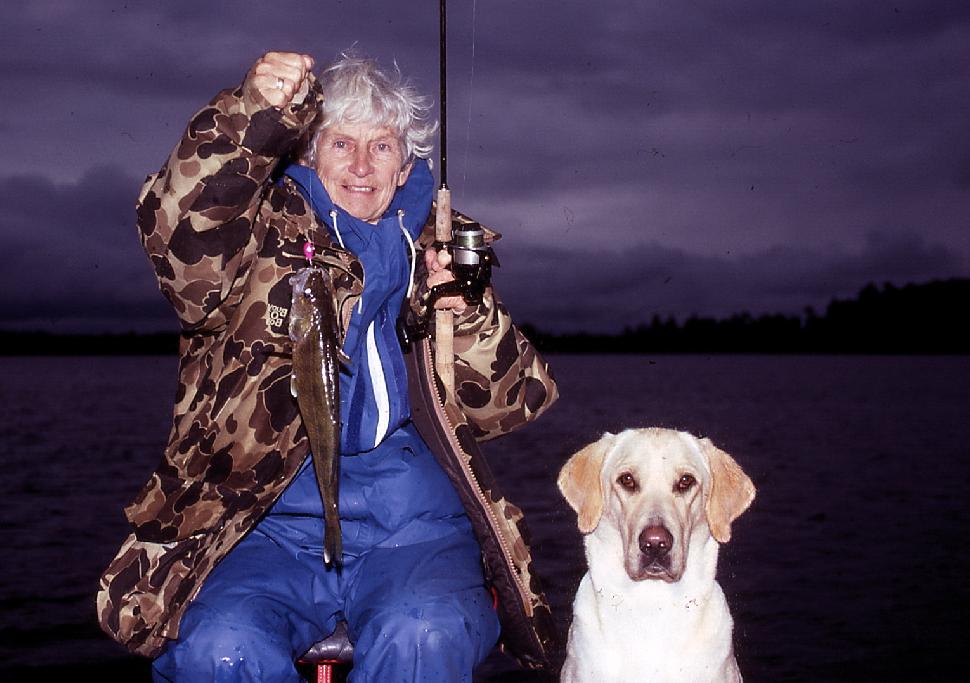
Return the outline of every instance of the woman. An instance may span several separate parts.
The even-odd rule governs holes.
[[[345,618],[356,647],[352,680],[466,681],[497,640],[501,616],[505,644],[530,666],[544,664],[554,633],[522,536],[521,514],[495,491],[474,440],[498,436],[538,416],[557,396],[548,368],[513,326],[490,290],[479,307],[467,307],[459,297],[435,303],[456,310],[456,393],[445,405],[434,386],[427,339],[403,354],[395,335],[395,323],[405,297],[411,317],[425,317],[430,287],[450,279],[447,253],[426,249],[433,236],[423,230],[431,208],[430,140],[433,130],[422,97],[370,61],[344,57],[315,80],[308,55],[268,52],[251,68],[241,88],[221,93],[195,117],[161,173],[149,178],[138,203],[139,228],[163,292],[173,304],[183,327],[179,385],[172,436],[161,464],[126,513],[135,529],[102,579],[99,608],[103,627],[132,650],[156,658],[153,671],[158,680],[297,680],[293,660]],[[341,570],[323,564],[323,514],[299,409],[290,389],[292,346],[286,334],[291,275],[308,261],[329,271],[335,287],[341,347],[350,360],[341,381],[341,452],[340,509],[344,553]],[[498,594],[497,614],[481,568],[483,556],[488,583]]]

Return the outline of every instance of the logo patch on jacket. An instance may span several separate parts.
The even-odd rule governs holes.
[[[268,307],[267,318],[267,323],[269,327],[275,331],[283,331],[288,312],[288,308],[281,307],[271,303]]]
[[[285,274],[270,290],[267,297],[266,322],[270,330],[274,333],[286,335],[288,331],[288,324],[287,319],[291,302],[292,288],[288,281],[291,274]]]

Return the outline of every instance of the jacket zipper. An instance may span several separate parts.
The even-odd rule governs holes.
[[[487,518],[494,537],[501,548],[506,565],[512,570],[514,582],[521,602],[528,616],[532,617],[533,613],[531,601],[524,591],[519,574],[504,535],[499,530],[499,526],[495,520],[493,509],[485,499],[482,493],[481,487],[475,475],[463,457],[457,459],[465,478],[473,484],[474,494]],[[456,453],[467,455],[458,443],[454,425],[452,425],[443,407],[444,399],[439,392],[432,369],[433,365],[430,348],[430,340],[426,338],[422,342],[422,351],[424,362],[424,371],[428,377],[435,399],[435,411],[440,420],[447,428],[448,441]]]

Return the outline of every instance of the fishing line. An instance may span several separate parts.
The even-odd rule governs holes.
[[[461,198],[463,202],[467,176],[467,168],[470,145],[470,134],[472,115],[472,100],[475,69],[476,51],[477,0],[473,0],[472,7],[471,59],[471,64],[468,91],[468,105],[466,126],[465,143],[463,162]]]

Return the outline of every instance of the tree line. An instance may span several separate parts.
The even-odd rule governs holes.
[[[675,318],[656,316],[648,323],[627,327],[621,333],[612,335],[581,332],[561,334],[548,333],[529,323],[520,328],[541,351],[575,353],[810,353],[871,354],[970,354],[970,279],[954,278],[898,287],[887,283],[880,288],[870,282],[854,299],[833,299],[821,315],[809,307],[800,315],[771,314],[756,316],[742,312],[723,319],[693,316],[679,323]],[[178,333],[135,334],[65,335],[40,332],[0,332],[0,355],[160,355],[177,353]]]
[[[526,334],[540,350],[550,352],[587,353],[807,353],[882,354],[966,354],[970,352],[970,279],[949,279],[897,287],[889,283],[880,288],[870,282],[853,300],[832,299],[822,315],[807,307],[802,316],[774,314],[756,316],[741,312],[724,319],[691,316],[679,324],[674,318],[656,316],[648,323],[626,328],[618,335],[602,335],[586,333],[548,334],[528,325],[523,326]]]

